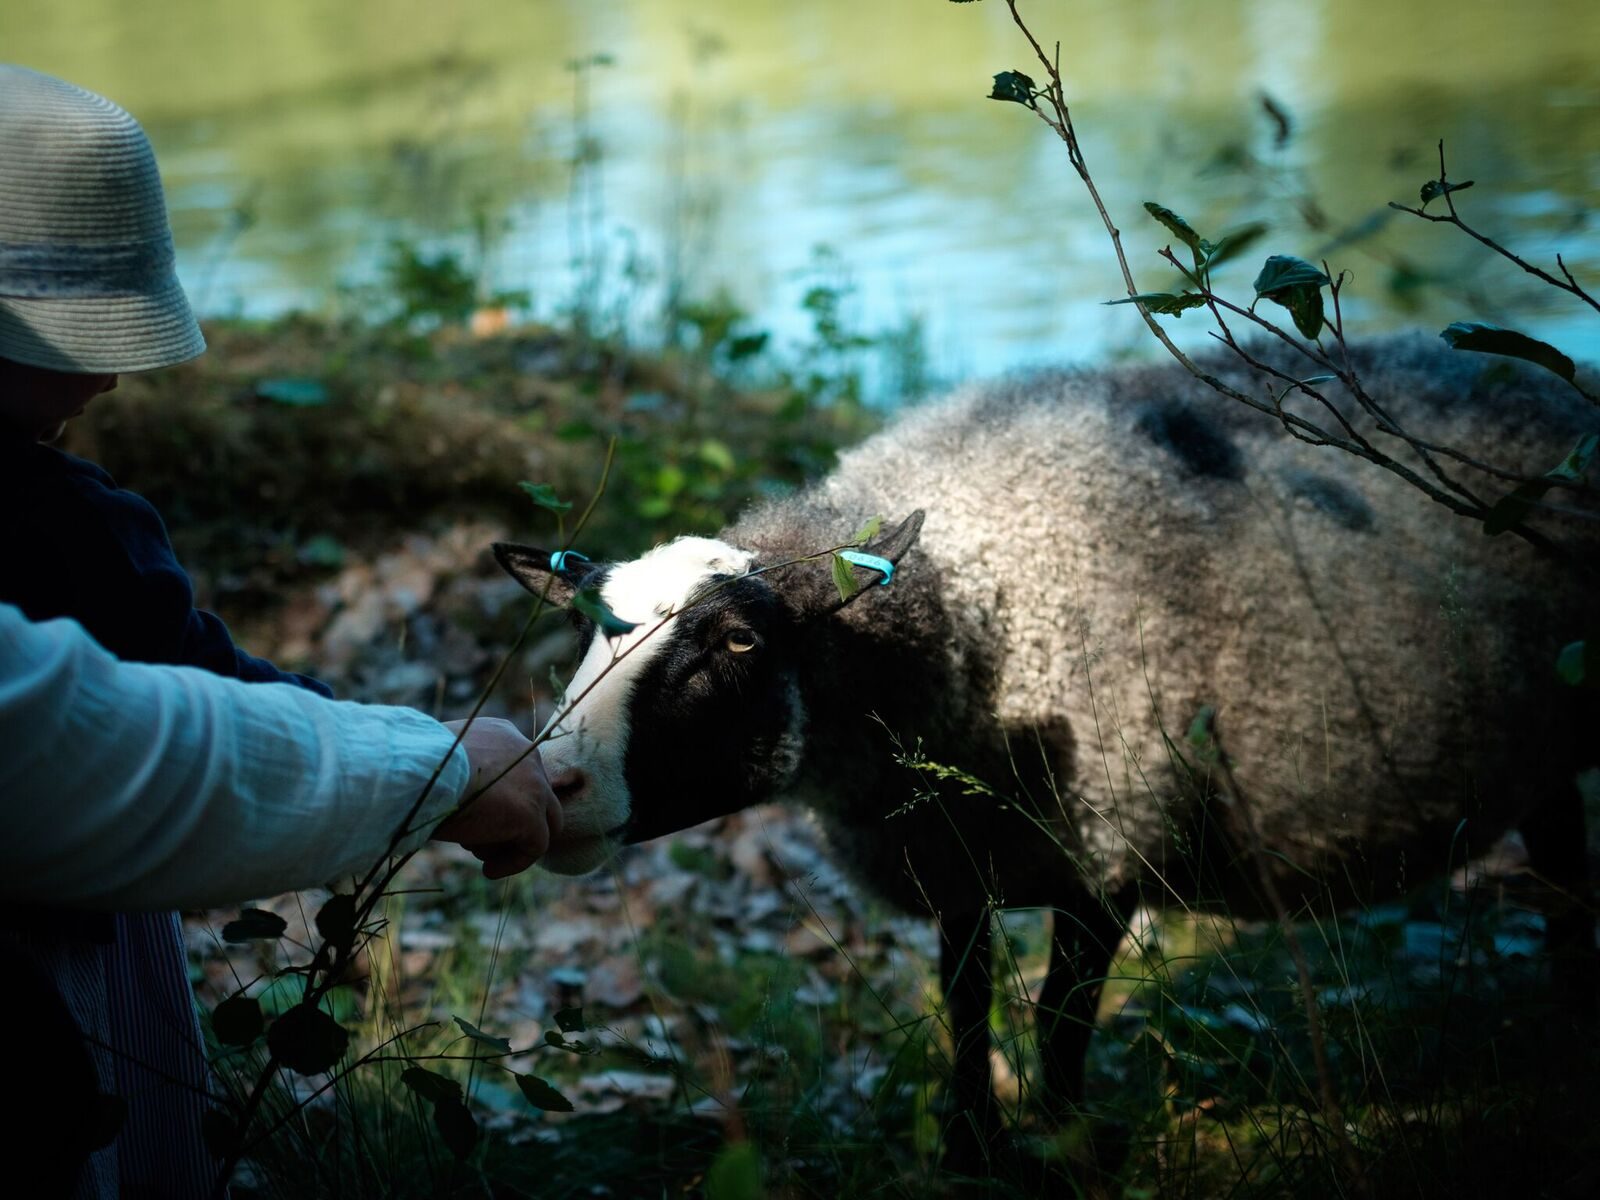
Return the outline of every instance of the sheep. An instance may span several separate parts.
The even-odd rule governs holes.
[[[1491,538],[1387,472],[1290,437],[1279,423],[1222,400],[1173,366],[1046,374],[978,387],[903,414],[806,491],[757,506],[716,538],[681,538],[619,565],[497,544],[499,562],[528,588],[563,601],[591,588],[632,631],[605,633],[584,617],[572,708],[552,721],[544,759],[566,812],[566,834],[545,865],[572,874],[596,868],[616,849],[775,797],[809,804],[835,856],[872,891],[939,924],[940,973],[955,1043],[951,1144],[981,1151],[998,1132],[988,1081],[989,912],[1005,906],[1055,909],[1051,963],[1037,1003],[1045,1092],[1068,1111],[1082,1097],[1083,1061],[1105,972],[1134,907],[1166,901],[1219,904],[1243,918],[1271,916],[1258,869],[1270,870],[1284,905],[1391,897],[1519,826],[1536,869],[1580,898],[1585,867],[1577,773],[1593,750],[1594,696],[1562,685],[1551,664],[1593,612],[1574,573],[1512,537]],[[1356,365],[1399,422],[1528,474],[1545,470],[1596,415],[1529,372],[1410,339],[1382,341]],[[903,518],[864,548],[879,564],[853,567],[861,588],[845,600],[820,549],[841,544],[872,513]],[[1192,717],[1215,711],[1228,784],[1183,741]],[[916,765],[915,749],[991,786],[992,798]],[[1551,923],[1592,952],[1593,924],[1580,905]],[[1592,563],[1597,542],[1592,521],[1568,531]],[[1218,359],[1208,368],[1260,393],[1239,365]],[[1247,799],[1254,826],[1248,838],[1238,812]]]

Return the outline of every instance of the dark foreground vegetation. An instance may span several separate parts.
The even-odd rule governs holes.
[[[1061,1129],[1043,1125],[1031,1100],[1038,1075],[1026,998],[1037,992],[1048,946],[1042,916],[1005,913],[996,968],[1000,1090],[1018,1128],[1019,1150],[991,1182],[961,1185],[935,1170],[949,1044],[933,974],[937,947],[929,924],[889,913],[833,871],[803,817],[763,808],[629,852],[608,875],[484,884],[469,860],[430,850],[401,879],[370,939],[322,1006],[355,1035],[334,1076],[281,1074],[243,1147],[236,1196],[918,1196],[947,1194],[1157,1196],[1581,1196],[1600,1188],[1600,1129],[1590,1102],[1597,1051],[1554,1007],[1516,843],[1452,879],[1340,920],[1301,925],[1346,1128],[1337,1139],[1319,1109],[1302,989],[1279,929],[1175,913],[1141,922],[1113,968],[1091,1057],[1087,1113]],[[160,505],[202,591],[251,649],[322,674],[347,697],[412,704],[445,717],[466,713],[528,616],[523,594],[487,557],[490,541],[552,528],[550,501],[583,503],[615,438],[614,469],[581,544],[624,556],[669,533],[714,530],[753,496],[812,477],[873,425],[837,327],[832,371],[803,373],[764,358],[731,314],[710,314],[688,348],[642,356],[543,328],[474,335],[454,325],[426,334],[294,320],[210,328],[211,354],[182,370],[128,380],[73,431],[74,445]],[[247,993],[270,1019],[300,1000],[300,976],[274,973],[304,957],[323,895],[273,900],[284,936],[227,943],[224,913],[190,920],[191,970],[207,1007]],[[563,624],[550,617],[524,642],[484,711],[541,721],[571,652]],[[218,1021],[218,1068],[241,1100],[259,1078],[265,1043]]]

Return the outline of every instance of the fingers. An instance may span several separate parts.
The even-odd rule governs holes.
[[[519,874],[532,866],[542,854],[527,848],[521,848],[510,851],[498,849],[487,855],[478,855],[483,863],[482,872],[486,879],[497,880]]]
[[[535,748],[511,722],[496,718],[480,718],[465,729],[461,739],[471,764],[474,786],[483,789],[435,829],[434,837],[459,843],[481,861],[486,878],[497,879],[525,871],[545,853],[563,828],[563,814]],[[452,722],[449,727],[459,730],[465,722]]]

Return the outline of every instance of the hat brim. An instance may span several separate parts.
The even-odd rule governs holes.
[[[0,296],[0,358],[50,370],[87,374],[140,372],[174,365],[193,359],[204,351],[207,346],[179,282],[174,276],[162,289],[139,295],[101,298],[21,298]]]

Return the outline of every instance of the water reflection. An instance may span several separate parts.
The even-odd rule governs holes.
[[[488,287],[528,290],[536,313],[550,316],[588,287],[587,301],[645,312],[669,294],[728,290],[781,338],[796,336],[814,246],[831,245],[857,286],[857,318],[869,328],[921,317],[934,369],[947,377],[1118,352],[1142,342],[1132,311],[1098,304],[1120,292],[1107,243],[1057,141],[1022,109],[980,99],[993,71],[1026,64],[1025,48],[1001,4],[953,5],[927,0],[748,0],[709,6],[681,0],[461,0],[457,3],[283,0],[271,6],[216,5],[210,0],[7,0],[0,21],[5,56],[106,91],[145,119],[162,155],[186,283],[207,311],[257,314],[358,302],[340,291],[376,280],[393,238],[450,246],[483,265]],[[1271,249],[1314,255],[1432,175],[1434,141],[1447,139],[1455,171],[1480,181],[1467,201],[1479,223],[1545,260],[1560,248],[1575,271],[1600,278],[1600,244],[1593,209],[1600,178],[1600,6],[1581,0],[1512,7],[1480,0],[1272,0],[1185,4],[1161,0],[1078,0],[1027,5],[1040,32],[1060,34],[1088,159],[1125,234],[1142,287],[1167,286],[1139,201],[1161,199],[1210,232],[1254,218],[1272,222]],[[1372,324],[1513,318],[1577,353],[1600,359],[1600,328],[1448,231],[1399,219],[1336,255],[1357,273],[1349,314]],[[570,164],[579,143],[568,60],[602,51],[614,63],[591,71],[594,166],[583,203],[574,208]],[[1276,151],[1263,90],[1293,116],[1293,138]],[[1177,327],[1191,342],[1203,333],[1193,316]]]

